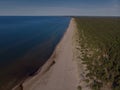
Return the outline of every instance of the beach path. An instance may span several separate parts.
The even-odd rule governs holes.
[[[77,64],[73,58],[73,40],[72,40],[75,27],[76,26],[75,23],[74,19],[71,19],[69,26],[67,30],[62,39],[58,45],[55,50],[55,54],[54,58],[51,57],[50,59],[54,59],[55,62],[54,63],[43,75],[39,74],[39,73],[32,78],[23,83],[23,90],[77,90],[78,82],[79,78],[78,80]]]

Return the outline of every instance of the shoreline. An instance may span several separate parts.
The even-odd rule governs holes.
[[[57,56],[57,52],[60,52],[60,47],[61,49],[63,42],[64,37],[65,39],[66,33],[67,33],[69,28],[71,25],[70,25],[72,21],[73,23],[73,18],[71,18],[70,22],[66,31],[65,31],[63,36],[59,42],[56,46],[53,52],[50,57],[46,62],[39,70],[35,72],[35,75],[31,76],[29,76],[21,81],[18,85],[17,85],[11,90],[27,90],[25,89],[24,89],[24,85],[25,83],[30,81],[31,80],[35,79],[37,76],[41,77],[48,71],[49,71],[50,68],[56,63],[55,59]]]
[[[45,63],[41,69],[35,76],[27,78],[22,84],[20,89],[20,86],[19,89],[13,89],[16,90],[40,90],[38,89],[45,90],[49,90],[47,89],[54,90],[77,90],[78,82],[78,77],[77,64],[73,57],[74,57],[73,54],[73,37],[75,26],[75,22],[73,18],[70,21],[69,25],[66,31],[60,41],[57,45],[53,53],[46,63]]]

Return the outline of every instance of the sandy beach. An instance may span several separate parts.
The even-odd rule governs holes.
[[[27,79],[22,85],[22,89],[25,90],[77,90],[78,82],[77,65],[75,61],[73,59],[73,48],[72,39],[75,26],[75,23],[74,19],[71,19],[69,26],[65,34],[60,42],[57,46],[52,56],[51,57],[41,69],[40,72],[38,71],[37,75],[34,76]]]

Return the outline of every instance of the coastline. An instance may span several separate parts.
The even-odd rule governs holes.
[[[83,59],[82,61],[83,55],[81,51],[82,47],[80,45],[80,39],[78,29],[76,25],[76,30],[74,32],[74,58],[77,63],[78,73],[79,78],[77,79],[79,80],[78,87],[79,89],[78,90],[82,89],[83,90],[91,90],[89,83],[87,81],[88,78],[86,76],[88,72],[85,64],[83,64]]]
[[[18,85],[14,88],[11,90],[39,90],[37,89],[38,87],[43,90],[47,90],[47,89],[51,88],[51,90],[56,90],[55,88],[57,88],[57,90],[61,90],[65,90],[66,88],[70,90],[76,89],[77,90],[78,79],[77,72],[77,66],[75,62],[74,60],[73,62],[73,53],[72,48],[73,50],[72,44],[73,30],[75,25],[74,25],[75,23],[73,18],[72,18],[68,27],[66,31],[58,44],[55,49],[52,55],[51,56],[43,66],[38,70],[34,76],[29,77],[24,81],[20,84]],[[76,74],[72,76],[68,75],[69,76],[64,76],[60,75],[62,79],[63,78],[68,80],[67,82],[70,82],[70,80],[73,82],[69,83],[65,86],[60,82],[65,82],[67,81],[61,80],[63,81],[58,82],[59,87],[55,85],[56,83],[55,84],[57,77],[59,80],[59,74],[66,73],[64,72],[68,72],[65,74],[74,73],[72,74],[76,73]],[[64,60],[68,58],[71,59],[70,64],[68,60],[60,62],[60,58],[61,59],[65,59]],[[63,66],[58,66],[60,65],[61,62],[61,65],[63,65],[64,63],[68,64],[67,63],[71,65],[67,65],[66,66],[64,65],[63,68],[61,67]],[[66,58],[66,55],[61,55],[63,52],[64,54],[64,51],[67,55],[67,52],[68,54]],[[70,70],[64,70],[64,71],[60,69],[63,69],[68,69],[66,68],[70,69],[72,70],[68,71]],[[46,84],[44,83],[48,83],[48,87],[46,88]],[[70,48],[67,48],[71,50],[67,50],[66,48],[63,47],[68,47]],[[53,83],[52,86],[49,82]],[[46,80],[49,79],[52,78],[52,80]],[[53,75],[54,78],[50,77]],[[73,67],[71,64],[73,64],[74,63]],[[56,72],[57,67],[58,69]],[[65,68],[67,66],[69,67]],[[68,56],[69,55],[70,53],[70,56]],[[68,79],[66,78],[69,77]],[[75,85],[70,85],[73,84]],[[66,51],[67,51],[66,53],[65,51]],[[57,63],[58,65],[56,65]],[[59,81],[58,79],[57,81]],[[60,73],[57,73],[58,72]],[[55,74],[52,74],[53,73]]]

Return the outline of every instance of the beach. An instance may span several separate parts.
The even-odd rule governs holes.
[[[74,61],[73,56],[73,46],[72,42],[74,29],[75,27],[75,23],[74,19],[71,19],[69,26],[67,30],[59,44],[57,46],[55,50],[50,58],[37,73],[35,76],[30,77],[21,84],[23,85],[20,85],[20,88],[24,90],[77,90],[78,82],[77,65],[78,64]]]

